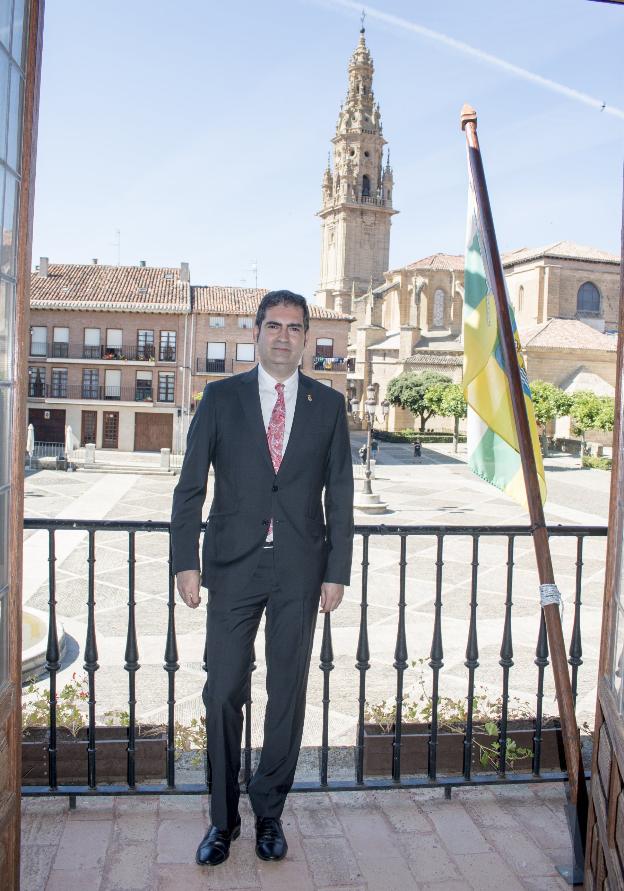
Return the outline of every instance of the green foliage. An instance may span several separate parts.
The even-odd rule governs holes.
[[[387,389],[387,397],[391,404],[399,406],[411,412],[420,419],[420,430],[424,432],[426,422],[435,412],[428,404],[425,398],[427,391],[440,384],[445,385],[452,383],[450,377],[434,372],[426,371],[420,373],[404,372],[389,382]]]
[[[498,769],[500,753],[498,716],[502,714],[502,696],[494,700],[483,690],[475,694],[472,701],[473,717],[473,732],[491,738],[491,742],[483,743],[472,737],[481,765],[485,768]],[[413,692],[404,696],[402,702],[402,722],[430,724],[433,712],[433,700],[426,690],[423,672],[424,659],[412,662],[412,667],[420,666],[420,676]],[[452,733],[464,734],[468,715],[467,700],[439,697],[437,710],[438,726],[440,730]],[[377,724],[384,733],[392,733],[396,720],[396,700],[384,700],[377,703],[365,703],[365,720]],[[513,769],[515,762],[532,756],[532,749],[518,746],[514,739],[507,737],[505,751],[505,763],[509,769]],[[531,706],[514,697],[508,704],[508,719],[534,720]]]
[[[605,432],[609,432],[613,431],[615,416],[615,402],[613,398],[609,397],[600,397],[601,407],[599,412],[597,421],[598,425],[597,429]]]
[[[573,431],[576,435],[580,435],[584,447],[585,441],[585,434],[587,430],[600,430],[606,432],[613,430],[614,420],[614,400],[610,397],[600,397],[590,391],[579,391],[573,395],[570,413],[573,424]]]
[[[467,414],[467,404],[464,396],[462,387],[454,383],[448,384],[438,384],[427,391],[425,398],[428,403],[435,407],[435,414],[444,417],[453,417],[457,419],[465,418]]]
[[[612,459],[607,457],[599,457],[588,455],[584,455],[582,458],[582,467],[588,468],[599,469],[609,471],[612,469]]]
[[[559,388],[552,384],[541,380],[534,380],[530,386],[536,420],[542,429],[542,434],[545,434],[546,425],[557,418],[567,416],[570,412],[572,404],[572,398]]]
[[[60,693],[56,693],[56,719],[58,727],[65,727],[75,736],[80,728],[86,726],[86,716],[84,711],[88,697],[88,679],[84,677],[78,680],[75,671],[72,676],[72,681],[64,685]],[[33,696],[34,699],[24,700],[22,711],[22,727],[45,727],[49,726],[50,706],[50,693],[48,689],[43,690],[37,689],[34,679],[24,691],[24,696]]]

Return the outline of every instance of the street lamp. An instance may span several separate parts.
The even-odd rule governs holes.
[[[364,404],[364,414],[367,424],[366,466],[364,484],[362,490],[362,495],[372,495],[371,482],[371,471],[370,462],[371,456],[372,434],[376,413],[377,404],[376,397],[376,387],[372,384],[367,387],[367,398]],[[351,402],[352,414],[357,421],[359,403],[358,399],[353,399]],[[387,417],[390,405],[388,400],[382,400],[381,406],[384,419]]]

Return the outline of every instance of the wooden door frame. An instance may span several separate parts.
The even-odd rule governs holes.
[[[10,875],[2,877],[6,891],[16,891],[19,887],[20,861],[21,705],[22,584],[23,498],[24,459],[27,428],[27,397],[30,311],[29,307],[32,249],[32,231],[43,30],[45,0],[27,0],[24,7],[27,17],[27,41],[22,122],[22,158],[20,192],[17,222],[16,299],[12,362],[14,386],[11,410],[11,427],[12,431],[10,463],[11,496],[8,515],[9,589],[7,608],[9,644],[8,651],[9,685],[0,698],[0,724],[6,720],[8,754],[11,767],[10,782],[0,815],[0,822],[8,828]]]
[[[621,452],[624,445],[624,198],[623,194],[622,216],[618,342],[613,453],[601,636],[593,745],[592,772],[585,867],[585,885],[589,890],[597,887],[595,881],[598,861],[604,856],[604,864],[612,882],[620,881],[610,886],[619,888],[624,876],[616,847],[616,822],[618,818],[617,783],[616,768],[620,778],[624,777],[624,721],[610,683],[613,661],[614,630],[617,611],[614,596],[620,584],[620,574],[624,553],[622,538],[624,534],[624,513],[620,504],[624,490],[624,459]],[[603,744],[607,739],[610,752],[610,780],[606,791],[601,792],[601,764],[606,756]],[[603,726],[606,730],[606,736],[600,737]]]
[[[102,428],[102,448],[118,449],[119,437],[119,411],[105,410],[103,411]],[[106,445],[106,415],[117,415],[117,426],[115,444],[114,446]]]
[[[93,443],[97,448],[97,430],[98,414],[97,410],[91,409],[81,409],[81,429],[80,434],[81,446],[86,445],[86,440],[84,434],[84,429],[85,425],[84,423],[86,414],[95,415],[94,435],[93,439]]]

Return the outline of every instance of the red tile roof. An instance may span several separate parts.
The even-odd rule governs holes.
[[[48,276],[43,276],[36,272],[32,273],[30,305],[34,309],[96,310],[168,313],[188,312],[190,308],[190,285],[179,280],[180,268],[65,264],[49,264]]]
[[[245,288],[226,286],[199,285],[192,287],[193,303],[194,310],[200,313],[211,313],[255,316],[259,303],[269,289],[263,288]],[[326,309],[309,301],[308,305],[311,319],[328,319],[349,321],[352,316],[332,310]]]
[[[464,255],[451,255],[443,253],[437,253],[406,265],[408,270],[425,269],[437,271],[464,271]]]
[[[520,329],[519,334],[522,345],[526,348],[578,350],[593,350],[609,352],[617,352],[617,336],[613,334],[604,334],[580,320],[574,319],[552,318],[544,323],[524,330]]]
[[[560,241],[541,248],[523,248],[503,254],[502,258],[503,266],[507,267],[537,259],[546,258],[568,259],[589,262],[619,264],[620,257],[597,248],[581,245],[568,241]]]

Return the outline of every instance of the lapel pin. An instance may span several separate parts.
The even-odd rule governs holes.
[[[310,394],[308,394],[307,398],[309,402],[312,402],[312,395]]]

